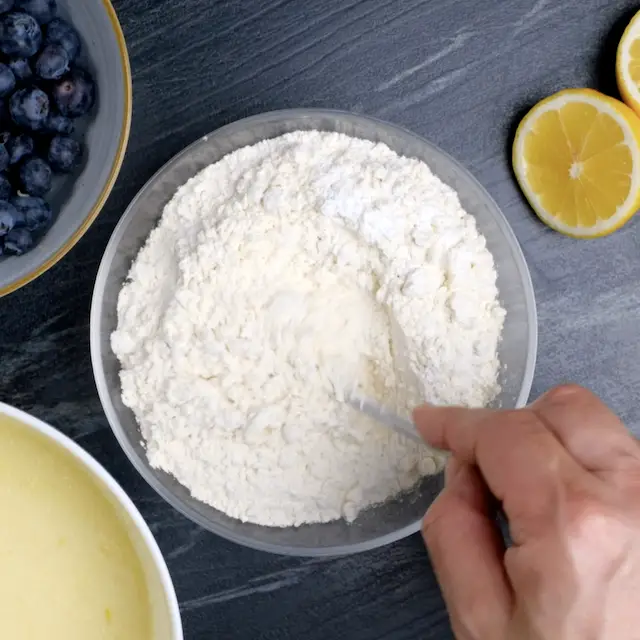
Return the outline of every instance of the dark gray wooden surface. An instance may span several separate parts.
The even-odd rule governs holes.
[[[539,304],[540,344],[534,395],[560,381],[575,380],[599,392],[640,434],[640,404],[635,396],[640,380],[640,220],[612,237],[590,243],[569,240],[546,229],[534,219],[517,189],[509,167],[510,136],[525,108],[553,91],[569,86],[590,86],[614,92],[614,48],[626,22],[639,5],[627,0],[117,0],[115,4],[128,41],[134,78],[134,121],[127,159],[108,206],[78,246],[59,264],[34,283],[0,301],[0,398],[56,425],[99,459],[131,495],[152,528],[167,559],[181,603],[187,639],[437,639],[451,638],[445,610],[421,540],[416,536],[381,550],[338,560],[302,560],[277,557],[237,547],[196,527],[163,502],[132,469],[108,428],[92,380],[88,342],[88,320],[92,286],[102,252],[117,221],[134,194],[165,161],[197,137],[238,118],[268,110],[297,106],[341,108],[384,118],[423,134],[462,161],[489,190],[513,225],[529,262]]]

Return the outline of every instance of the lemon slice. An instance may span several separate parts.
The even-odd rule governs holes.
[[[616,62],[616,73],[619,90],[625,102],[640,115],[640,12],[638,12],[631,21],[625,31],[618,46]]]
[[[575,89],[562,91],[540,102],[522,120],[516,133],[513,150],[513,166],[518,182],[536,214],[550,227],[573,237],[588,238],[606,235],[621,227],[633,215],[640,205],[640,120],[631,109],[621,102],[589,89]]]

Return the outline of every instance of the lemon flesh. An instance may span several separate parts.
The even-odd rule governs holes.
[[[619,89],[625,103],[631,107],[636,113],[640,114],[640,12],[638,12],[631,21],[625,31],[618,46],[616,62],[616,74]]]
[[[519,183],[536,214],[549,226],[568,235],[585,238],[606,235],[621,227],[636,211],[640,202],[640,120],[625,104],[591,90],[565,90],[537,104],[525,117],[517,130],[513,151],[513,167]]]

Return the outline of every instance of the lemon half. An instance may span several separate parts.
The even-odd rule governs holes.
[[[516,133],[513,149],[513,166],[518,182],[532,207],[541,220],[554,229],[574,237],[589,238],[607,235],[620,227],[631,218],[640,205],[640,118],[628,107],[619,101],[589,89],[573,89],[559,92],[536,105],[521,122]]]
[[[638,12],[631,21],[625,31],[618,46],[616,62],[616,73],[618,86],[624,101],[640,115],[640,12]]]

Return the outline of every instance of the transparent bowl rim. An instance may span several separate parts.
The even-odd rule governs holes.
[[[93,295],[90,318],[90,346],[93,372],[99,396],[110,426],[123,450],[135,468],[155,491],[180,513],[202,527],[228,540],[247,547],[276,554],[304,557],[328,557],[358,553],[393,543],[419,531],[421,527],[421,519],[387,534],[360,543],[318,548],[299,548],[262,542],[230,530],[203,517],[168,489],[157,479],[147,461],[142,459],[130,445],[128,437],[120,422],[110,399],[108,387],[102,365],[101,342],[99,334],[104,288],[111,262],[118,250],[117,238],[119,230],[127,224],[137,204],[160,176],[170,169],[201,143],[215,137],[238,131],[257,124],[277,120],[289,119],[298,120],[311,117],[346,117],[363,121],[411,136],[425,147],[444,157],[482,193],[493,212],[497,223],[506,240],[511,246],[524,289],[529,325],[525,371],[515,407],[523,407],[527,402],[532,386],[537,354],[538,330],[536,304],[533,286],[527,263],[519,243],[511,227],[493,198],[472,174],[454,158],[426,139],[403,127],[372,117],[341,110],[304,108],[271,111],[234,121],[199,138],[170,159],[150,178],[130,203],[113,233],[105,250],[97,275]]]

